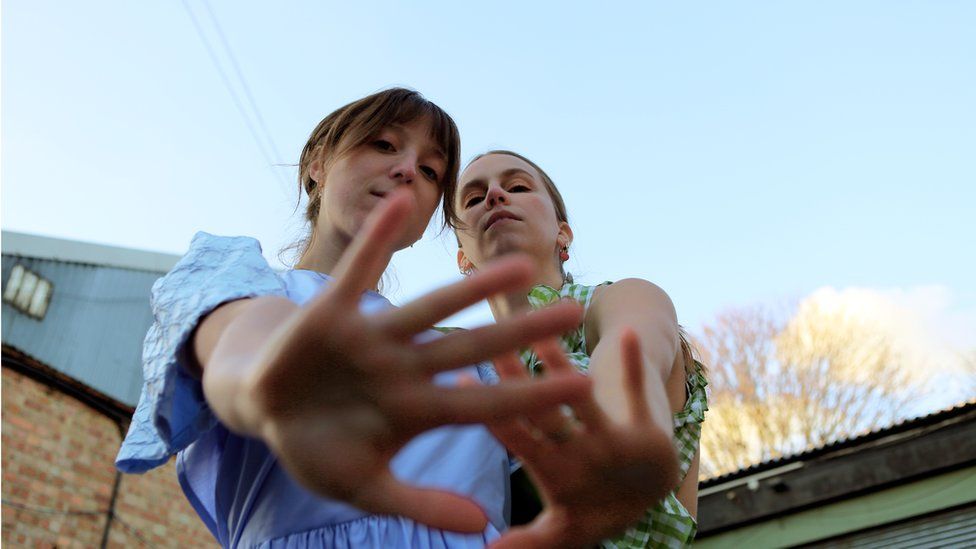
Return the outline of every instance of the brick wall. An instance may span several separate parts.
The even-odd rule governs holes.
[[[102,540],[115,477],[113,461],[121,440],[118,424],[73,398],[4,366],[2,373],[2,530],[0,541],[4,547],[98,547]],[[144,475],[123,475],[115,507],[116,518],[110,527],[109,547],[212,547],[216,545],[212,536],[194,512],[180,490],[172,461],[168,464]]]

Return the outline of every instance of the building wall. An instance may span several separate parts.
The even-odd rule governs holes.
[[[133,407],[138,400],[143,381],[142,370],[142,343],[153,319],[150,304],[150,287],[163,273],[141,271],[96,265],[71,263],[3,254],[2,259],[2,277],[5,292],[10,282],[10,272],[18,265],[49,281],[53,288],[47,313],[41,321],[25,314],[8,302],[2,302],[2,344],[16,348],[50,368],[68,376],[101,393]]]
[[[758,547],[788,547],[817,543],[817,547],[893,547],[898,540],[898,547],[973,547],[976,540],[976,464],[963,468],[906,483],[878,491],[826,504],[821,504],[799,512],[759,522],[696,540],[695,548]]]
[[[116,476],[114,461],[121,439],[118,424],[71,397],[4,366],[2,373],[2,533],[0,541],[4,547],[98,547],[102,539]],[[216,542],[184,497],[176,479],[173,460],[167,465],[144,475],[122,475],[109,538],[109,547],[214,547]]]

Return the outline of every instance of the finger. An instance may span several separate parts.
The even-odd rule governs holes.
[[[511,379],[529,379],[529,375],[527,369],[522,362],[517,353],[513,352],[509,352],[501,355],[493,360],[494,367],[502,380]]]
[[[515,419],[504,420],[487,424],[490,431],[509,451],[527,463],[531,462],[535,463],[551,453],[552,445],[545,440],[541,440],[534,436],[532,428],[528,426],[522,418],[513,418]],[[543,469],[542,464],[537,464]]]
[[[622,334],[620,340],[621,350],[624,372],[625,385],[624,389],[630,410],[632,421],[639,424],[645,424],[651,422],[650,408],[646,395],[644,384],[644,367],[639,338],[633,330],[628,328]]]
[[[391,397],[396,407],[397,418],[408,432],[425,430],[440,425],[470,423],[487,423],[523,415],[528,415],[564,402],[571,402],[580,398],[590,390],[591,382],[584,377],[567,377],[539,380],[513,380],[490,386],[456,387],[445,387],[432,385],[401,391]]]
[[[456,384],[460,387],[476,387],[482,384],[477,380],[473,374],[469,373],[464,373],[459,376]]]
[[[488,297],[502,293],[519,291],[526,288],[531,282],[534,272],[531,262],[526,257],[510,257],[492,263],[477,273],[459,282],[436,290],[410,302],[402,308],[393,309],[382,317],[382,323],[396,335],[407,337],[428,329],[437,322]]]
[[[598,433],[604,431],[607,427],[609,418],[595,400],[595,396],[591,390],[585,398],[573,403],[572,409],[576,420],[583,425],[589,433]],[[560,345],[544,344],[536,347],[546,364],[547,370],[562,374],[577,374],[575,367],[570,364]]]
[[[391,473],[388,473],[367,489],[362,491],[359,498],[353,504],[362,509],[377,514],[401,515],[423,524],[439,529],[467,533],[478,533],[483,532],[488,522],[484,511],[471,499],[448,491],[407,485],[397,480]]]
[[[564,526],[560,526],[550,513],[544,512],[527,526],[513,528],[504,533],[500,538],[490,545],[490,549],[508,549],[564,547],[572,544],[572,540],[566,539],[566,530]],[[578,540],[582,546],[584,540]]]
[[[573,403],[573,410],[577,420],[584,428],[587,434],[596,434],[604,432],[607,428],[609,424],[609,417],[596,401],[592,391],[585,398]]]
[[[358,304],[362,292],[376,287],[394,252],[395,243],[402,235],[413,207],[412,200],[407,191],[397,189],[389,194],[372,211],[333,271],[334,281],[330,287],[332,299],[337,299],[346,304]]]
[[[567,441],[577,433],[577,423],[572,410],[561,405],[530,416],[531,423],[544,435],[554,442],[558,443]],[[573,376],[578,375],[556,339],[550,338],[537,343],[534,348],[543,363],[547,376]]]
[[[533,347],[544,364],[545,372],[551,374],[576,374],[577,372],[575,368],[569,360],[563,348],[560,344],[558,339],[554,338],[548,338],[536,343]]]
[[[453,369],[489,358],[499,356],[506,352],[524,347],[533,342],[543,338],[562,334],[578,326],[582,315],[582,309],[576,303],[562,303],[505,320],[498,324],[465,331],[456,331],[430,342],[419,345],[420,356],[417,362],[423,373],[430,375],[440,371]]]

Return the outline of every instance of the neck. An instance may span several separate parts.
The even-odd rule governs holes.
[[[531,308],[528,298],[528,290],[504,294],[500,294],[487,300],[495,320],[500,320],[526,311]],[[532,282],[532,286],[543,284],[559,290],[563,284],[563,276],[561,272],[547,265],[545,269],[540,268],[540,276]]]
[[[320,235],[317,229],[313,229],[311,240],[307,249],[296,265],[296,268],[315,271],[325,274],[332,275],[335,268],[352,240],[334,230]]]

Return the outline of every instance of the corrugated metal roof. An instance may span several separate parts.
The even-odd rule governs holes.
[[[819,456],[893,435],[916,428],[946,420],[976,410],[976,398],[925,415],[899,421],[891,425],[831,441],[820,446],[811,448],[799,453],[783,456],[752,465],[715,477],[706,478],[700,482],[700,488],[707,488],[774,469],[786,466],[793,463],[815,458]]]
[[[149,303],[150,289],[155,280],[165,273],[165,269],[148,269],[149,265],[139,259],[143,252],[131,250],[136,260],[127,262],[125,249],[106,247],[112,265],[96,265],[98,246],[81,242],[82,253],[60,255],[77,259],[71,260],[33,257],[31,251],[22,247],[16,248],[16,253],[7,253],[8,234],[3,232],[2,282],[6,286],[10,271],[18,263],[52,282],[54,289],[46,316],[40,320],[28,316],[7,303],[2,306],[2,341],[49,366],[125,404],[133,405],[137,402],[142,382],[141,358],[142,342],[152,319]],[[160,266],[170,267],[179,257],[153,253]],[[62,250],[70,249],[71,241],[60,241],[57,245]],[[50,255],[43,249],[37,255]],[[118,265],[131,264],[133,268]]]
[[[180,256],[170,254],[55,238],[12,231],[2,230],[2,245],[3,253],[40,259],[48,259],[71,263],[82,263],[101,266],[166,273],[173,267]]]

